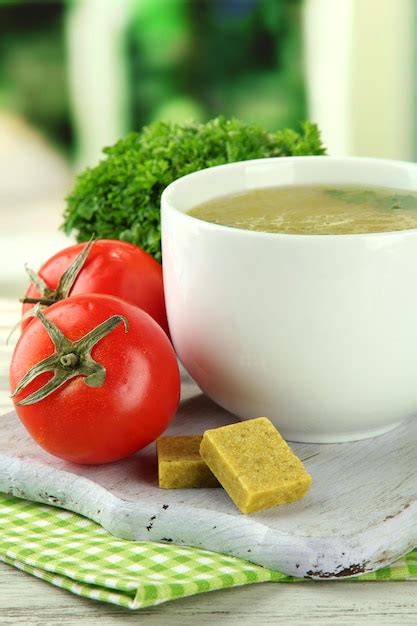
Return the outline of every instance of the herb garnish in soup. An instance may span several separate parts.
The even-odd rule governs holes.
[[[316,185],[312,186],[287,186],[256,189],[216,198],[196,206],[188,212],[192,216],[206,221],[242,229],[275,233],[324,235],[368,233],[398,231],[417,228],[417,191],[407,191],[393,188],[375,187]]]

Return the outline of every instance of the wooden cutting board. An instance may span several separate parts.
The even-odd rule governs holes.
[[[410,420],[387,434],[370,440],[340,444],[293,444],[293,448],[304,462],[313,479],[312,487],[305,500],[249,516],[241,515],[222,489],[179,490],[160,490],[157,485],[157,468],[154,444],[129,459],[104,466],[79,466],[62,461],[42,451],[31,439],[13,412],[1,417],[0,442],[0,491],[31,500],[69,509],[93,519],[114,535],[126,539],[171,542],[231,554],[292,575],[321,579],[341,578],[375,570],[392,562],[417,545],[417,420]],[[206,429],[237,421],[234,417],[211,402],[189,380],[183,383],[183,400],[178,414],[168,431],[169,434],[200,434]]]

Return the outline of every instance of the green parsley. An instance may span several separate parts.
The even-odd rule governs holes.
[[[326,194],[334,198],[350,204],[356,204],[358,205],[373,202],[378,208],[383,209],[401,210],[404,209],[417,209],[417,196],[405,192],[401,193],[390,193],[382,189],[379,191],[364,189],[345,189],[325,189]]]
[[[317,126],[310,122],[302,123],[299,131],[288,129],[268,132],[256,125],[237,120],[219,117],[205,124],[195,123],[177,124],[157,121],[137,132],[132,132],[112,146],[102,150],[106,156],[97,166],[87,169],[78,176],[73,191],[68,195],[63,227],[68,234],[75,229],[78,241],[86,241],[92,237],[118,239],[134,243],[147,251],[160,261],[161,257],[159,201],[165,187],[174,180],[193,171],[230,162],[267,157],[310,155],[320,155],[325,153]]]

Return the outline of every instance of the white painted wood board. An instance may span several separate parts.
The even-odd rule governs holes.
[[[155,449],[153,444],[138,454],[121,462],[99,466],[79,466],[56,459],[40,449],[30,438],[13,412],[1,417],[0,442],[0,490],[20,497],[69,509],[95,520],[114,535],[133,540],[165,541],[199,547],[230,554],[294,575],[322,579],[340,578],[374,570],[389,564],[417,545],[417,420],[409,420],[391,432],[377,438],[353,443],[335,444],[293,444],[293,448],[304,462],[313,479],[312,489],[302,501],[248,516],[241,515],[222,489],[162,490],[158,488]],[[237,420],[206,398],[190,381],[183,383],[183,400],[177,416],[168,430],[168,434],[198,434],[207,429]]]

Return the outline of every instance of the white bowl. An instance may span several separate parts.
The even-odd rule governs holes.
[[[417,190],[417,166],[412,163],[363,158],[297,157],[254,160],[210,168],[186,176],[169,185],[162,195],[162,234],[164,285],[170,331],[176,351],[187,370],[203,391],[217,403],[244,419],[267,415],[288,440],[306,442],[337,442],[357,440],[384,433],[417,412],[417,230],[359,235],[295,235],[255,232],[208,223],[186,214],[197,204],[218,196],[254,188],[296,184],[347,184],[390,186],[413,191]]]

